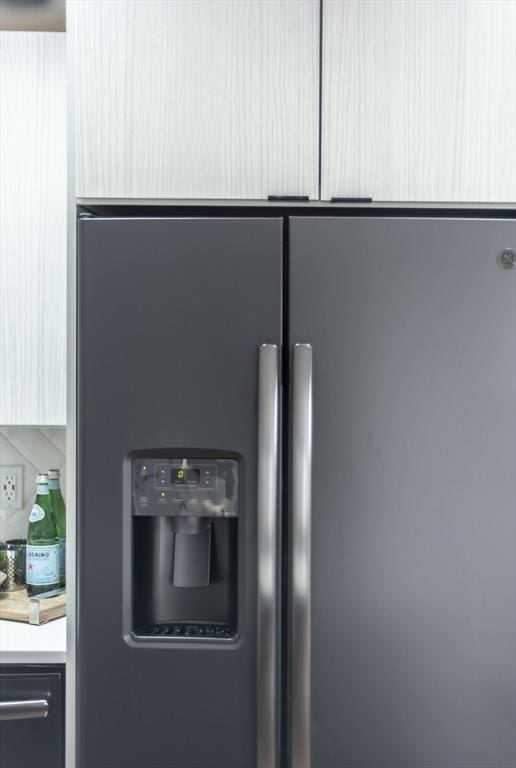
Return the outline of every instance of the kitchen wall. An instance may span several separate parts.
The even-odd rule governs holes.
[[[12,511],[0,508],[0,540],[4,541],[12,538],[26,538],[27,522],[30,509],[34,499],[36,487],[35,477],[38,472],[45,472],[50,468],[60,468],[63,486],[65,489],[65,447],[66,431],[64,427],[2,426],[0,430],[0,465],[23,465],[23,506],[21,510]]]

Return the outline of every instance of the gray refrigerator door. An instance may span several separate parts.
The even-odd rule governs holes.
[[[78,471],[77,735],[79,768],[255,768],[257,745],[256,538],[258,385],[258,350],[261,343],[281,344],[282,226],[281,219],[120,219],[84,218],[78,221]],[[238,541],[236,638],[188,637],[189,627],[182,636],[134,637],[148,628],[131,624],[131,610],[167,617],[166,597],[175,594],[183,619],[188,619],[186,604],[202,611],[207,589],[174,587],[170,569],[160,574],[158,558],[169,556],[173,532],[166,517],[145,518],[145,506],[136,518],[127,484],[131,477],[130,452],[152,451],[169,448],[175,456],[208,457],[206,467],[191,470],[187,483],[199,482],[199,473],[216,471],[217,454],[238,460],[238,517],[226,522],[239,532],[224,539],[226,548]],[[211,572],[227,577],[217,560],[225,551],[217,549],[217,522],[211,527]],[[161,594],[144,593],[149,554],[161,535],[162,551],[157,547],[151,586]],[[154,540],[144,531],[156,521]],[[184,480],[182,470],[175,468],[177,483]],[[168,473],[171,465],[165,460],[159,471]],[[130,567],[136,548],[139,560]]]
[[[294,768],[513,768],[515,764],[516,533],[515,516],[516,423],[515,416],[516,269],[501,269],[496,256],[504,247],[516,247],[516,223],[510,220],[364,219],[292,219],[290,223],[290,341],[313,346],[313,445],[311,501],[311,578],[301,619],[310,623],[305,639],[296,638],[291,679],[293,728],[290,734]],[[294,382],[302,443],[309,434],[309,370],[308,347],[297,347],[297,369],[306,381]],[[304,570],[294,546],[294,581]],[[310,498],[307,485],[295,498]],[[298,510],[292,509],[293,525],[299,524]],[[296,700],[296,692],[306,693],[306,701]],[[303,543],[303,530],[293,533]]]

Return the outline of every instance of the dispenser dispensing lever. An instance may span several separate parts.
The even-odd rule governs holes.
[[[173,585],[177,587],[187,587],[196,588],[209,586],[210,580],[211,536],[211,520],[205,517],[178,516],[173,518],[174,543],[173,572]]]

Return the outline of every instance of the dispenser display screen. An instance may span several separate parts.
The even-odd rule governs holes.
[[[190,468],[185,469],[183,468],[179,468],[172,471],[172,482],[175,486],[187,484],[200,484],[200,469]]]
[[[172,472],[172,483],[175,485],[183,485],[186,481],[186,470],[182,469],[177,469]]]

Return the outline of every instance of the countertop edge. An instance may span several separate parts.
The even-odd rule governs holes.
[[[66,618],[65,617],[37,626],[22,622],[10,621],[4,619],[0,620],[0,665],[9,664],[65,664],[67,655],[66,648]]]
[[[7,665],[42,664],[66,664],[66,652],[54,651],[28,651],[0,651],[0,666]]]

